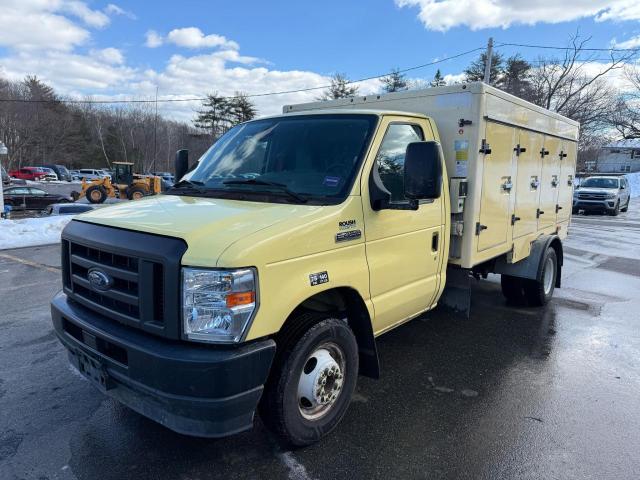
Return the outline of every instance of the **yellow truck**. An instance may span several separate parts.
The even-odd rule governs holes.
[[[100,389],[136,411],[180,433],[216,438],[251,429],[255,410],[286,443],[298,446],[314,443],[335,428],[347,410],[359,374],[376,378],[380,373],[375,338],[445,302],[444,290],[456,292],[451,303],[466,308],[460,294],[469,278],[499,273],[507,301],[542,307],[560,285],[564,240],[570,219],[579,124],[483,84],[473,83],[283,107],[284,114],[243,123],[222,136],[190,169],[186,150],[176,154],[176,187],[162,195],[81,215],[69,223],[62,235],[62,291],[52,299],[53,325],[73,364]]]

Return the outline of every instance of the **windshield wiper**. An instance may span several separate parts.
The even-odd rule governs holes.
[[[268,181],[254,178],[255,179],[245,179],[227,180],[222,183],[228,185],[261,185],[275,187],[286,194],[298,201],[302,203],[306,203],[307,199],[296,193],[288,188],[285,184],[281,183]]]
[[[176,190],[183,189],[187,189],[194,190],[202,194],[206,193],[205,185],[203,182],[192,180],[183,179],[173,185],[167,192],[170,192]]]

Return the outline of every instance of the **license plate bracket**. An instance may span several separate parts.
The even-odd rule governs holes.
[[[116,387],[112,378],[108,374],[105,367],[99,359],[85,353],[85,352],[77,350],[72,355],[74,362],[73,362],[81,374],[86,378],[100,390],[104,392]]]

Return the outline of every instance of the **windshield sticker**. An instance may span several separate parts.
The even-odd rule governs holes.
[[[323,184],[328,187],[334,188],[338,186],[341,180],[341,177],[331,176],[326,176],[324,179]]]

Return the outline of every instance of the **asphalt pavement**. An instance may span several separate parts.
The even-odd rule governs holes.
[[[505,305],[496,275],[473,286],[471,319],[463,319],[439,309],[378,338],[383,377],[377,381],[360,377],[355,397],[342,423],[332,435],[314,446],[294,451],[285,451],[258,421],[252,431],[222,440],[204,440],[178,435],[103,396],[67,364],[66,353],[52,332],[48,301],[60,287],[59,248],[55,246],[0,251],[0,479],[184,479],[235,478],[304,479],[435,478],[640,479],[640,215],[634,203],[629,212],[618,217],[575,216],[566,245],[563,285],[546,308],[515,308]]]

